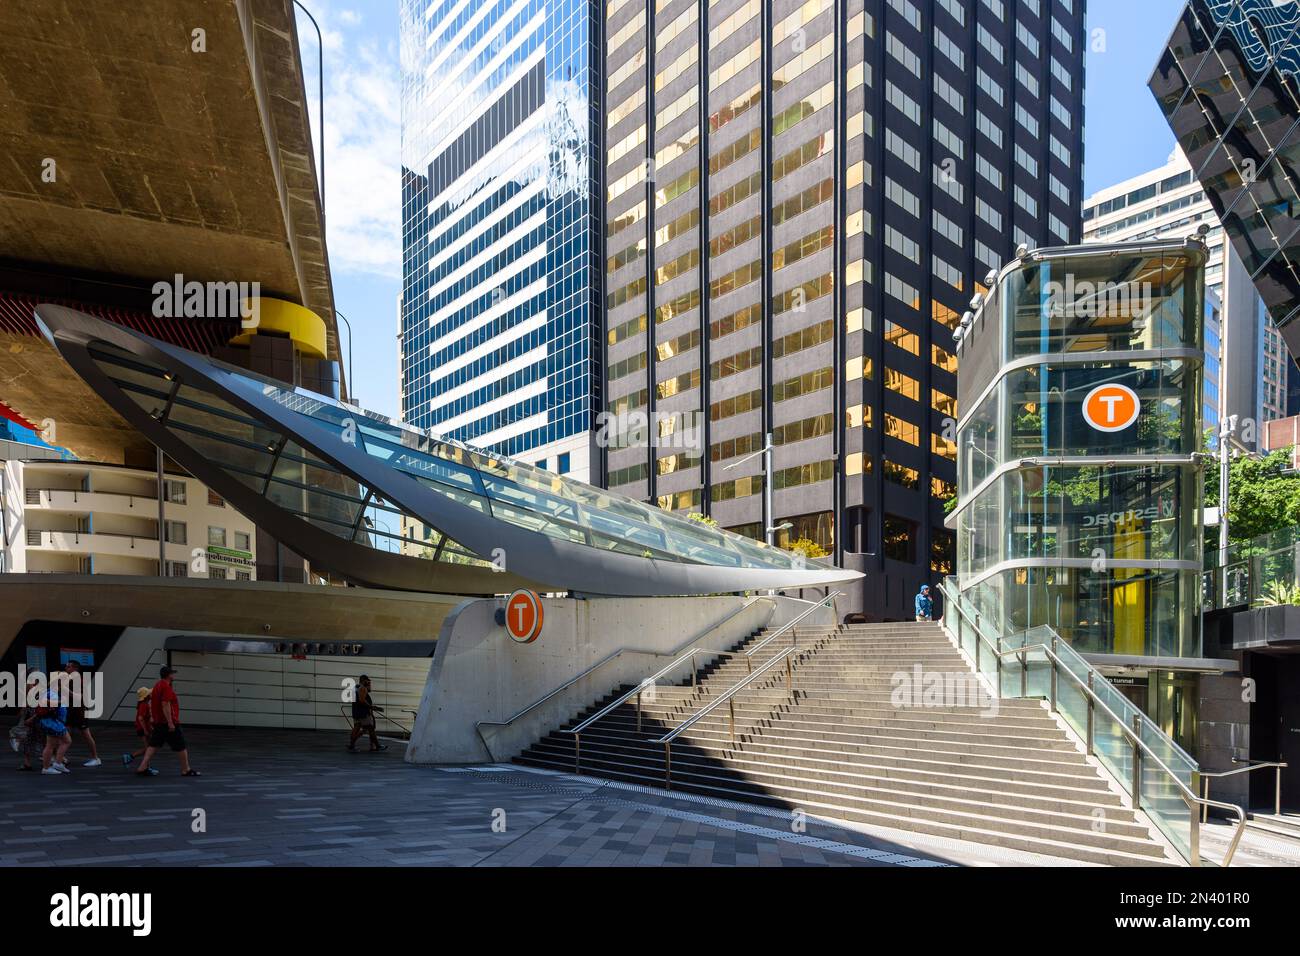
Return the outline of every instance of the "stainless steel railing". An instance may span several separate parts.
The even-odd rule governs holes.
[[[1210,783],[1211,778],[1221,778],[1248,773],[1261,769],[1274,768],[1276,773],[1274,811],[1275,815],[1281,816],[1281,771],[1289,766],[1286,762],[1266,761],[1240,761],[1234,758],[1233,763],[1242,763],[1246,765],[1230,771],[1210,772],[1202,771],[1200,775],[1202,783],[1202,796],[1208,800]],[[1206,806],[1202,804],[1202,822],[1206,821]]]
[[[490,759],[495,762],[495,758],[480,728],[489,726],[504,727],[512,724],[611,662],[625,654],[639,654],[659,657],[680,655],[682,644],[670,651],[634,648],[620,648],[612,652],[505,720],[498,721],[482,720],[475,722],[475,730]],[[667,666],[667,670],[694,653],[724,655],[730,652],[701,649],[694,646],[760,602],[776,605],[774,599],[767,596],[759,596],[751,599],[700,634],[693,636],[685,643],[693,648]],[[616,704],[625,701],[635,691],[623,696]],[[603,710],[599,716],[612,709],[612,705]]]
[[[719,696],[689,716],[666,734],[652,742],[664,744],[665,752],[665,788],[671,790],[671,751],[672,741],[710,713],[724,702],[728,704],[730,737],[733,745],[736,741],[734,699],[740,691],[761,678],[781,662],[785,663],[786,691],[793,696],[793,673],[792,656],[809,653],[813,648],[792,647],[775,655]]]
[[[697,669],[695,665],[695,658],[700,655],[727,656],[740,656],[747,660],[749,675],[737,687],[747,684],[767,671],[772,662],[784,655],[777,655],[755,671],[752,664],[753,652],[795,627],[814,612],[828,605],[834,608],[834,600],[843,593],[835,590],[811,606],[761,641],[756,647],[745,652],[728,652],[694,647],[652,675],[644,679],[636,686],[576,726],[565,731],[574,735],[574,757],[575,773],[580,772],[581,732],[630,699],[636,697],[637,731],[641,731],[641,696],[647,687],[653,687],[655,682],[689,661],[691,665],[691,678],[694,691],[698,691]],[[796,650],[792,647],[784,657]]]
[[[1200,826],[1203,815],[1210,806],[1236,815],[1238,823],[1221,865],[1229,866],[1244,833],[1247,816],[1238,805],[1211,800],[1194,792],[1142,738],[1143,716],[1135,713],[1132,725],[1113,711],[1093,688],[1106,678],[1080,657],[1076,664],[1087,676],[1082,677],[1064,663],[1057,652],[1064,642],[1049,628],[1044,628],[1051,636],[1050,641],[1004,648],[1001,634],[992,641],[980,625],[979,615],[967,608],[959,593],[945,582],[938,586],[947,608],[951,608],[975,630],[976,662],[982,659],[978,649],[981,643],[988,646],[994,657],[996,675],[994,684],[1001,697],[1001,662],[1004,657],[1017,656],[1021,663],[1021,693],[1026,696],[1028,652],[1040,652],[1050,664],[1049,705],[1051,712],[1057,713],[1058,681],[1062,673],[1077,686],[1088,702],[1086,737],[1087,753],[1093,756],[1095,717],[1098,710],[1116,725],[1132,747],[1132,780],[1118,782],[1129,791],[1134,811],[1142,808],[1141,784],[1143,768],[1148,762],[1160,771],[1172,783],[1189,810],[1189,865],[1200,866]],[[1174,741],[1147,720],[1147,730],[1163,738],[1173,752],[1182,753]],[[1162,832],[1164,828],[1159,815],[1151,815],[1152,820]],[[1197,767],[1193,772],[1193,783],[1200,772]],[[1179,843],[1167,834],[1176,848]]]

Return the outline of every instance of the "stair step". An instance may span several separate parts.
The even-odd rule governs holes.
[[[673,790],[812,813],[821,816],[883,826],[925,834],[1000,846],[1053,856],[1108,865],[1160,865],[1168,863],[1159,845],[1136,838],[1110,837],[1079,844],[1075,831],[1022,827],[1019,821],[949,813],[945,819],[931,819],[908,812],[910,808],[890,806],[878,809],[845,806],[839,802],[816,799],[821,795],[808,793],[792,794],[756,793],[726,785],[727,781],[673,780]],[[598,775],[655,787],[663,787],[663,774],[645,773],[633,768],[610,767]],[[573,766],[533,757],[517,758],[520,763],[571,772]]]
[[[672,789],[819,813],[823,815],[1097,863],[1155,865],[1175,862],[1152,836],[1146,816],[1133,812],[1038,699],[990,699],[940,623],[897,623],[796,628],[757,648],[778,629],[759,631],[733,647],[752,656],[702,654],[694,680],[656,686],[640,695],[640,727],[635,696],[581,732],[581,772],[663,787],[664,747],[655,740],[706,706],[715,705],[672,742]],[[953,674],[968,679],[947,689],[951,702],[941,706],[897,705],[901,678],[909,679],[920,674]],[[521,763],[573,771],[575,735],[559,730],[543,738],[516,759]],[[567,728],[587,720],[629,689],[629,685],[576,717]],[[736,687],[764,664],[770,666],[751,685]],[[793,690],[786,688],[785,656],[791,663]],[[719,698],[734,691],[728,707]]]

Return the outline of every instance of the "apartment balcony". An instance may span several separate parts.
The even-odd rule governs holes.
[[[144,495],[105,491],[94,491],[90,492],[77,490],[29,488],[24,489],[26,507],[30,510],[65,512],[84,514],[94,513],[145,517],[157,519],[157,495]]]
[[[109,532],[88,533],[73,531],[28,530],[25,535],[29,562],[33,551],[55,552],[76,555],[94,555],[128,557],[135,557],[157,561],[158,551],[157,537]],[[189,557],[189,547],[168,543],[167,555],[170,560],[187,561]]]

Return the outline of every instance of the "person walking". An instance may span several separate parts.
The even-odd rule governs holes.
[[[37,705],[25,703],[20,711],[19,722],[15,729],[21,731],[14,739],[18,744],[22,761],[17,770],[22,771],[32,771],[36,769],[32,761],[41,761],[45,745],[45,735],[36,719]],[[26,700],[30,700],[33,692],[41,679],[33,674],[28,679]]]
[[[915,621],[932,621],[933,604],[930,594],[930,586],[924,583],[920,588],[915,598]]]
[[[65,762],[67,750],[71,745],[71,738],[66,726],[67,708],[61,704],[58,689],[50,688],[47,693],[46,698],[35,710],[33,723],[44,737],[44,742],[41,755],[42,765],[41,773],[45,775],[67,774],[71,772]]]
[[[165,665],[160,670],[160,678],[150,693],[150,715],[153,724],[140,767],[135,772],[137,776],[155,776],[158,772],[149,766],[156,751],[166,743],[179,757],[182,776],[191,777],[200,776],[199,772],[190,766],[187,744],[181,728],[178,697],[173,687],[176,669]]]
[[[128,766],[137,758],[142,756],[146,751],[153,727],[150,705],[151,690],[145,686],[137,689],[137,705],[135,717],[135,728],[137,735],[140,739],[140,748],[131,753],[123,753],[122,758],[124,766]]]
[[[86,715],[84,706],[68,707],[68,727],[70,732],[79,732],[84,739],[90,751],[90,758],[82,764],[87,768],[101,767],[102,762],[98,755],[96,742],[89,726],[89,720]],[[73,681],[80,680],[81,666],[77,660],[69,660],[65,666],[65,671]],[[82,688],[83,694],[80,699],[84,705],[84,688]]]
[[[377,752],[387,750],[387,745],[381,744],[377,737],[375,716],[375,712],[382,712],[383,708],[374,703],[371,691],[371,679],[364,674],[359,677],[352,706],[353,725],[350,740],[347,746],[348,751],[357,753],[356,742],[363,733],[368,732],[370,740],[369,752]]]

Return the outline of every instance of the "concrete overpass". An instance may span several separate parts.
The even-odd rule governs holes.
[[[32,424],[52,417],[58,424],[57,443],[88,459],[120,462],[149,449],[124,422],[78,380],[37,333],[29,311],[33,300],[80,304],[117,321],[150,321],[154,283],[180,273],[187,281],[260,281],[262,294],[306,305],[326,321],[329,358],[340,358],[308,106],[291,0],[139,0],[130,4],[104,4],[83,0],[0,4],[0,402]],[[206,352],[226,338],[219,321],[177,320],[149,333]]]

